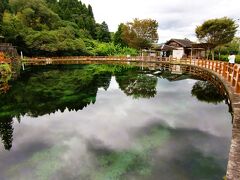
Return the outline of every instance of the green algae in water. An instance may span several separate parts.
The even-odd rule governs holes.
[[[14,174],[21,171],[21,169],[32,167],[31,173],[31,177],[37,180],[48,180],[52,178],[50,177],[56,173],[56,172],[62,168],[62,166],[61,157],[64,152],[66,152],[67,148],[63,146],[56,146],[51,148],[40,151],[34,154],[26,161],[20,163],[13,166],[8,170],[7,174]],[[16,179],[18,179],[19,180],[17,176]]]
[[[139,174],[137,175],[147,176],[151,174],[151,165],[150,161],[149,156],[152,150],[157,147],[162,145],[170,136],[169,130],[162,128],[157,127],[151,130],[149,134],[139,138],[132,148],[129,150],[123,151],[119,151],[112,152],[102,155],[99,159],[99,171],[93,177],[93,179],[98,180],[116,180],[120,179],[129,172]]]

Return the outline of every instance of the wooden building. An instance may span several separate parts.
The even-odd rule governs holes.
[[[170,39],[170,40],[165,43],[165,44],[155,47],[156,52],[157,51],[160,51],[160,56],[167,57],[172,56],[173,58],[182,59],[186,58],[197,59],[201,59],[206,57],[206,52],[209,47],[209,44],[205,43],[195,43],[191,41],[188,39]]]

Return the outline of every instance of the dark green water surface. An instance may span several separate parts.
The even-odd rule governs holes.
[[[117,179],[130,180],[213,180],[222,179],[226,171],[231,134],[231,117],[228,106],[218,91],[211,83],[195,79],[189,75],[175,74],[168,72],[141,70],[137,68],[120,66],[98,65],[83,65],[76,67],[71,66],[61,67],[50,67],[45,69],[35,68],[23,74],[17,81],[12,82],[10,90],[5,94],[0,94],[0,137],[2,141],[0,145],[0,180],[113,180]]]

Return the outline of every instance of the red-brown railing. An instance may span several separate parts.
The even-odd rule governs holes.
[[[187,64],[192,65],[210,70],[216,73],[220,76],[223,77],[224,80],[231,84],[231,85],[236,93],[240,93],[240,65],[236,64],[230,64],[227,62],[218,61],[208,60],[193,60],[187,59],[189,60],[180,60],[180,64]]]

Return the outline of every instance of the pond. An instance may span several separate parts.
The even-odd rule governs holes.
[[[231,116],[228,105],[224,103],[225,99],[213,84],[187,74],[175,74],[170,71],[141,69],[132,66],[100,65],[83,65],[79,66],[61,66],[41,68],[33,68],[23,74],[18,80],[11,83],[9,92],[0,94],[0,136],[2,140],[0,147],[0,180],[50,179],[55,180],[71,180],[75,179],[92,180],[122,179],[137,180],[153,180],[157,179],[172,180],[198,179],[205,180],[221,179],[225,176],[231,137]]]

